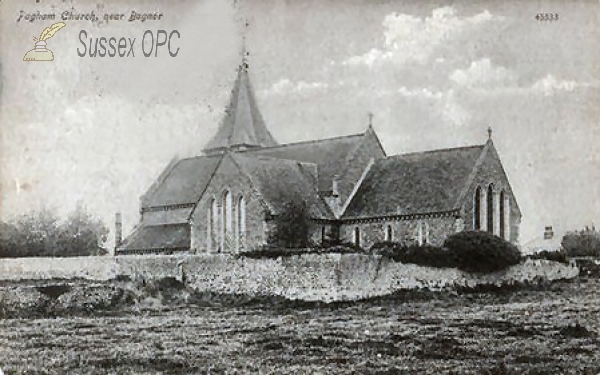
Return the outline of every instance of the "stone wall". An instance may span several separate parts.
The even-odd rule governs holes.
[[[94,280],[108,280],[124,274],[135,280],[147,280],[173,277],[183,281],[196,290],[220,293],[281,296],[291,299],[329,301],[351,300],[386,295],[400,289],[428,288],[433,290],[458,286],[472,287],[483,284],[499,285],[516,282],[531,282],[541,278],[547,280],[575,278],[579,272],[577,267],[543,260],[530,260],[501,272],[485,275],[473,275],[454,269],[437,269],[397,263],[381,257],[363,254],[337,254],[292,256],[273,260],[252,259],[226,254],[200,254],[202,255],[156,256],[83,257],[75,258],[24,258],[3,260],[0,264],[0,279],[7,280],[34,279],[72,279],[77,277]]]

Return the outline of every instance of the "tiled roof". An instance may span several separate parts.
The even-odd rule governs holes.
[[[333,218],[333,214],[327,205],[319,195],[316,189],[316,182],[313,175],[314,165],[307,163],[243,153],[236,153],[231,156],[249,178],[256,189],[273,214],[279,214],[286,203],[299,196],[305,199],[312,217],[317,218]]]
[[[119,250],[150,250],[189,249],[190,245],[190,228],[189,224],[174,224],[176,225],[143,226],[134,231],[119,248]]]
[[[176,163],[154,190],[142,198],[142,207],[151,207],[184,204],[195,204],[199,199],[209,182],[212,175],[220,163],[222,156],[204,156],[186,159],[183,159]]]
[[[273,147],[247,150],[246,153],[257,155],[269,156],[283,159],[294,160],[316,164],[318,168],[318,185],[319,191],[326,191],[331,190],[334,175],[345,172],[348,157],[359,145],[364,138],[365,133],[327,139],[287,144]]]
[[[225,115],[215,135],[207,144],[204,148],[205,152],[209,153],[239,146],[256,146],[267,147],[277,145],[277,143],[267,128],[257,105],[254,93],[248,77],[248,73],[245,69],[240,67],[238,74]]]
[[[450,211],[454,209],[461,193],[466,185],[479,157],[482,153],[484,145],[430,151],[392,156],[378,160],[374,163],[344,213],[344,218],[373,217],[385,215],[429,213]]]

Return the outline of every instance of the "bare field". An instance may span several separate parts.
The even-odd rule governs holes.
[[[105,313],[69,315],[53,318],[0,320],[0,367],[8,374],[233,374],[241,373],[286,374],[592,374],[600,374],[600,280],[579,278],[569,282],[559,282],[546,286],[510,292],[454,295],[426,293],[350,304],[308,305],[263,302],[234,307],[212,306],[184,303],[168,308],[162,303],[139,305]]]

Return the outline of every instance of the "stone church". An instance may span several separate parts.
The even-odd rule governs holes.
[[[357,244],[366,249],[379,241],[401,241],[409,243],[439,245],[452,233],[465,230],[480,230],[489,232],[516,243],[518,239],[521,213],[497,152],[491,138],[491,129],[486,144],[387,156],[371,123],[363,133],[318,140],[279,144],[270,133],[259,110],[245,64],[240,67],[225,115],[216,133],[206,145],[201,156],[171,161],[140,200],[141,220],[126,240],[117,244],[115,254],[178,253],[233,253],[257,248],[266,243],[273,226],[273,218],[280,214],[288,201],[302,197],[311,216],[310,239],[317,244],[327,237],[335,237]]]

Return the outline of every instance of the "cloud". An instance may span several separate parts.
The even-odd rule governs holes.
[[[574,90],[579,87],[594,86],[594,84],[584,84],[569,80],[558,80],[554,75],[548,74],[547,76],[535,82],[531,87],[532,91],[544,94],[545,96],[549,96],[559,92],[570,92]]]
[[[435,92],[430,90],[426,88],[414,89],[409,89],[403,86],[396,91],[401,95],[405,97],[412,97],[424,99],[434,99],[439,100],[443,98],[443,93],[439,92]]]
[[[598,87],[597,82],[586,83],[569,80],[558,79],[554,75],[549,74],[529,85],[519,85],[517,75],[512,71],[501,66],[495,65],[491,62],[489,58],[484,58],[480,60],[473,61],[469,67],[465,69],[457,69],[449,75],[449,79],[458,86],[467,89],[481,95],[524,95],[541,94],[545,96],[549,96],[562,92],[571,92],[579,88],[590,87]]]
[[[299,93],[303,93],[315,91],[320,91],[328,88],[328,84],[321,82],[307,82],[303,81],[293,82],[286,78],[283,78],[278,81],[272,85],[269,89],[262,91],[262,94],[267,95],[288,94]]]
[[[457,69],[449,76],[450,80],[459,85],[472,89],[489,89],[505,87],[513,87],[516,83],[516,76],[509,70],[501,66],[494,65],[488,58],[485,58],[477,61],[473,61],[467,69]]]
[[[487,22],[501,18],[490,14],[487,10],[483,12],[470,17],[461,18],[456,15],[456,10],[452,7],[447,6],[432,10],[432,16],[421,18],[406,14],[391,13],[386,16],[382,23],[384,30],[384,45],[380,48],[374,48],[364,54],[351,57],[342,62],[343,65],[365,65],[371,67],[382,62],[391,61],[398,63],[413,61],[419,63],[426,63],[437,47],[460,34],[471,30]]]

